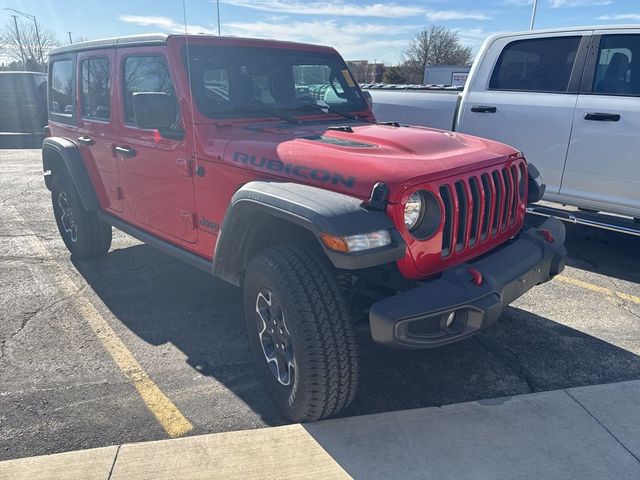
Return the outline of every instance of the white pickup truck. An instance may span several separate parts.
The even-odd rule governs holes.
[[[518,148],[539,169],[546,186],[545,200],[579,208],[575,213],[539,206],[531,207],[533,213],[554,215],[571,221],[640,235],[640,89],[640,26],[616,26],[561,29],[500,34],[487,38],[479,52],[462,93],[369,88],[377,120],[449,129],[497,140]]]

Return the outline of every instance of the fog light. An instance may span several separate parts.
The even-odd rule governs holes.
[[[456,312],[454,311],[448,315],[445,326],[448,328],[452,326],[455,320],[456,316]]]

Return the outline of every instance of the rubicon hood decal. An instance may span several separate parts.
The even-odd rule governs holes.
[[[338,172],[334,172],[320,168],[315,168],[307,166],[284,162],[278,159],[272,159],[264,157],[260,157],[242,152],[235,152],[232,157],[234,162],[260,169],[276,173],[283,173],[295,177],[309,179],[330,184],[342,186],[348,188],[353,188],[356,183],[356,177],[352,176],[346,176]]]

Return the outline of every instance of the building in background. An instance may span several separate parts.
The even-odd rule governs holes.
[[[425,67],[423,83],[427,85],[440,85],[463,86],[466,82],[471,66],[469,65],[444,65],[440,66],[429,66]]]
[[[383,63],[371,63],[366,60],[356,60],[347,62],[348,67],[358,83],[377,83],[382,82],[385,67]]]

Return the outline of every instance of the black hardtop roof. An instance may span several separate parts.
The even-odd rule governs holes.
[[[50,56],[89,50],[123,47],[143,46],[166,45],[169,37],[179,37],[199,38],[208,37],[212,39],[232,39],[241,42],[262,42],[272,44],[283,44],[294,45],[302,47],[309,47],[309,46],[331,50],[331,47],[294,42],[280,41],[268,39],[259,39],[240,37],[222,37],[214,35],[206,35],[200,34],[196,35],[188,34],[190,35],[178,34],[171,35],[164,33],[157,33],[153,34],[149,34],[125,36],[108,38],[75,43],[51,49]]]

